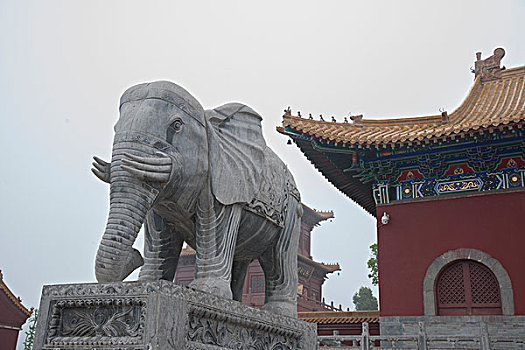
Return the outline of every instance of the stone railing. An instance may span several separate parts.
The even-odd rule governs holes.
[[[414,349],[420,350],[445,349],[465,350],[470,349],[488,350],[503,349],[525,349],[525,338],[505,337],[506,336],[489,337],[486,324],[480,321],[480,336],[430,336],[426,334],[424,322],[419,322],[419,330],[418,335],[404,335],[400,336],[384,335],[373,336],[369,335],[368,327],[368,323],[362,322],[362,335],[339,335],[337,330],[330,336],[318,336],[318,343],[321,348],[348,349],[359,349],[363,350],[378,349],[403,350]]]

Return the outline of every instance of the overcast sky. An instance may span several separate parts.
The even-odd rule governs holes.
[[[91,156],[110,158],[114,124],[118,117],[118,101],[123,91],[134,84],[162,79],[176,82],[190,91],[208,109],[233,100],[247,104],[263,115],[263,127],[267,142],[288,165],[295,177],[305,204],[317,209],[335,211],[335,219],[313,230],[312,249],[314,260],[341,264],[342,273],[330,275],[322,290],[327,300],[353,309],[352,296],[362,285],[371,286],[366,265],[370,245],[376,240],[375,220],[326,181],[295,146],[286,146],[287,138],[275,131],[287,106],[306,114],[334,116],[341,121],[348,113],[364,114],[365,118],[382,118],[436,114],[441,107],[451,111],[462,102],[473,82],[471,70],[477,50],[489,57],[496,47],[505,47],[504,66],[513,67],[525,64],[525,1],[258,1],[7,1],[0,2],[0,147],[2,151],[0,181],[0,267],[9,286],[28,307],[38,305],[42,284],[94,282],[94,257],[105,226],[108,208],[108,186],[90,174]]]

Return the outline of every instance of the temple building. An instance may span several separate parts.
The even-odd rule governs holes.
[[[27,319],[33,313],[33,308],[28,310],[22,303],[20,298],[15,296],[5,283],[2,272],[0,270],[0,348],[3,350],[15,350],[19,333],[23,324],[25,323]]]
[[[525,228],[521,216],[525,210],[525,66],[507,69],[499,64],[506,51],[498,47],[491,56],[483,60],[478,52],[473,70],[474,84],[462,104],[452,112],[442,111],[437,115],[392,119],[366,119],[359,114],[341,122],[317,120],[292,115],[291,109],[285,111],[282,125],[276,129],[290,138],[327,180],[377,219],[377,229],[381,335],[434,334],[441,332],[450,335],[486,336],[493,343],[525,338]]]
[[[311,255],[311,233],[314,227],[318,226],[321,222],[330,219],[334,217],[333,212],[329,211],[328,212],[318,211],[303,204],[303,215],[301,221],[301,227],[298,251],[298,311],[318,311],[335,310],[338,308],[332,304],[325,303],[322,297],[322,286],[328,274],[341,270],[339,264],[327,264],[314,261]],[[243,291],[242,302],[249,305],[260,307],[264,304],[265,293],[264,292],[264,273],[257,260],[255,260],[249,265],[245,280]],[[193,280],[195,268],[195,250],[188,246],[182,250],[174,280],[175,283],[187,285]]]

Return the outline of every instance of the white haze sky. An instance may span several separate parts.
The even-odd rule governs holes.
[[[305,203],[313,208],[335,211],[335,219],[313,230],[312,255],[318,261],[341,264],[342,272],[330,276],[322,290],[327,300],[353,309],[352,296],[362,285],[371,286],[366,265],[370,244],[376,241],[375,220],[326,181],[295,146],[286,146],[287,138],[274,131],[287,105],[306,114],[333,116],[340,120],[349,113],[364,114],[365,118],[382,118],[436,114],[441,107],[451,111],[461,103],[473,82],[471,71],[477,50],[487,57],[497,47],[505,47],[504,65],[511,67],[525,64],[525,1],[517,1],[247,1],[4,1],[0,2],[0,138],[1,160],[0,185],[0,265],[7,283],[28,307],[38,305],[42,284],[94,282],[94,255],[104,229],[108,208],[108,186],[91,175],[91,156],[110,158],[114,124],[118,116],[118,102],[122,91],[134,84],[162,79],[176,82],[190,91],[208,109],[233,100],[247,104],[262,114],[266,141],[286,162],[294,175]]]

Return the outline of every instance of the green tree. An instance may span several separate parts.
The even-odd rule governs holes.
[[[376,297],[372,294],[372,290],[368,287],[364,286],[359,289],[359,291],[354,294],[353,298],[353,302],[355,306],[357,311],[368,310],[378,310],[378,302]]]
[[[23,343],[24,348],[22,349],[25,350],[32,350],[33,346],[35,333],[36,329],[36,325],[38,314],[38,309],[35,309],[33,314],[31,318],[29,320],[29,327],[28,331],[25,332],[25,339]]]
[[[367,263],[368,268],[370,269],[370,273],[368,275],[369,278],[371,278],[373,286],[377,286],[378,284],[378,263],[377,256],[378,252],[377,247],[377,243],[375,243],[370,246],[371,252],[371,256]]]

